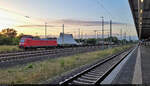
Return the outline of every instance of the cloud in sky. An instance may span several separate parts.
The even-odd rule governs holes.
[[[46,26],[44,25],[20,25],[15,27],[28,27],[26,28],[30,27],[28,28],[33,27],[44,27]],[[48,27],[61,27],[59,26],[49,25],[45,25]]]
[[[48,22],[47,28],[48,27],[61,27],[60,24],[65,24],[65,26],[88,26],[86,27],[91,26],[100,26],[102,22],[103,21],[96,21],[84,20],[80,20],[66,19],[60,19],[62,20],[57,20]],[[16,26],[19,27],[45,27],[45,25],[18,25],[20,26]],[[122,25],[125,23],[113,22],[112,23],[112,24],[117,25]],[[104,21],[105,26],[106,25],[109,25],[111,23],[108,21]],[[53,25],[48,25],[51,24]]]
[[[63,19],[59,20],[53,21],[53,23],[62,24],[71,25],[84,26],[100,26],[102,23],[102,21],[96,21],[84,20],[80,20],[66,19]],[[113,22],[112,23],[112,24],[121,25],[125,23]],[[104,21],[105,26],[106,25],[111,23],[109,21]]]

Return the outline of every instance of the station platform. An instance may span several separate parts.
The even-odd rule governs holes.
[[[138,46],[123,60],[124,61],[120,63],[112,72],[102,83],[103,84],[150,84],[150,45],[149,47],[147,46]]]

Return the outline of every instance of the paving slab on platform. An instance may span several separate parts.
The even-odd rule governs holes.
[[[150,84],[150,47],[142,46],[141,49],[141,65],[142,69],[141,67],[142,71],[142,78],[143,84]]]
[[[142,46],[136,49],[136,50],[131,56],[121,69],[120,71],[115,78],[112,83],[113,84],[150,84],[150,45],[149,47],[147,46]]]
[[[132,82],[134,75],[135,68],[137,56],[138,48],[131,54],[131,55],[124,65],[123,66],[120,71],[112,82],[112,84],[132,84]]]

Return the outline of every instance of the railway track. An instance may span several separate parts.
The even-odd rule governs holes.
[[[0,62],[4,62],[12,60],[24,59],[25,58],[35,57],[38,56],[36,57],[41,56],[47,56],[61,53],[74,52],[79,52],[83,51],[87,49],[94,49],[94,48],[98,49],[100,47],[96,46],[91,46],[93,47],[80,47],[66,48],[59,48],[48,50],[44,50],[30,51],[26,51],[11,53],[6,53],[8,54],[4,53],[6,54],[0,54]]]
[[[121,52],[117,54],[103,60],[94,65],[89,68],[85,69],[87,70],[82,71],[79,73],[65,80],[60,82],[59,84],[62,85],[71,85],[78,84],[76,85],[87,84],[94,85],[99,84],[105,79],[107,75],[109,75],[112,70],[128,55],[133,49],[133,48],[130,49],[123,52]]]

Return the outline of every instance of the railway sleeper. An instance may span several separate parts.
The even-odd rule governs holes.
[[[0,60],[1,60],[5,61],[9,59],[10,58],[5,57],[7,58],[1,58]]]
[[[84,74],[84,76],[88,77],[99,78],[99,76],[96,76],[88,74]]]
[[[99,72],[91,73],[93,72],[88,72],[87,74],[98,76],[101,75]]]
[[[77,81],[89,83],[95,83],[96,80],[94,80],[84,79],[80,77],[80,78],[77,79]]]
[[[88,85],[93,83],[91,83],[83,82],[75,80],[74,79],[72,83],[68,83],[71,85],[72,84],[77,84],[75,85],[81,84],[79,85],[83,84],[86,85],[87,84]]]
[[[99,76],[103,75],[104,72],[95,72],[91,73],[87,73],[91,75],[95,75]]]
[[[97,68],[93,70],[90,71],[93,71],[98,72],[98,71],[102,72],[102,70],[107,70],[109,66],[108,65],[103,67],[101,65],[101,68]]]
[[[97,80],[98,78],[89,77],[82,75],[81,78],[91,80]]]
[[[103,73],[105,70],[98,70],[94,69],[96,70],[93,70],[89,71],[94,73],[95,72]]]

